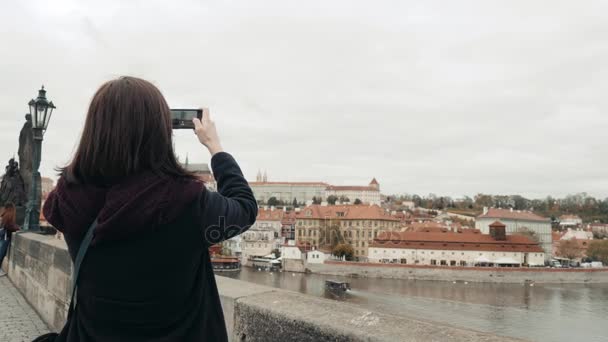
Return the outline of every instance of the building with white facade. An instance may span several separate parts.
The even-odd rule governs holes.
[[[292,204],[294,199],[299,203],[303,204],[312,202],[314,198],[324,200],[329,196],[333,195],[339,198],[348,198],[351,205],[357,198],[364,204],[381,204],[380,186],[378,182],[375,178],[366,186],[332,185],[322,182],[268,182],[266,174],[262,176],[259,172],[255,182],[248,182],[252,189],[257,200],[265,203],[272,197],[288,205]]]
[[[318,198],[325,198],[325,191],[328,185],[327,183],[319,182],[261,182],[258,181],[254,182],[248,182],[257,200],[266,203],[271,197],[275,197],[278,200],[288,204],[292,203],[294,199],[299,203],[305,203],[313,200],[313,197]]]
[[[309,263],[322,264],[326,260],[330,258],[332,254],[328,251],[317,250],[313,250],[306,253],[306,262]]]
[[[238,235],[233,237],[222,242],[223,249],[228,255],[232,256],[241,257],[242,255],[242,239],[241,235]]]
[[[380,188],[379,184],[374,177],[368,186],[341,186],[331,185],[327,186],[324,199],[332,195],[341,198],[345,198],[349,199],[350,203],[354,203],[357,198],[364,204],[372,204],[381,205],[381,199]]]
[[[477,230],[467,230],[460,232],[447,231],[443,232],[383,232],[377,237],[369,248],[368,262],[442,266],[504,266],[517,267],[525,265],[532,266],[542,266],[545,262],[544,250],[540,247],[538,243],[523,235],[506,235],[505,230],[505,225],[499,222],[493,222],[491,230],[492,234],[482,234]]]
[[[573,215],[567,214],[569,215],[563,215],[559,217],[560,222],[559,225],[564,228],[567,227],[578,227],[582,225],[583,223],[582,218],[581,218],[577,215]]]
[[[527,230],[533,232],[544,252],[546,260],[550,259],[552,255],[552,232],[550,219],[538,215],[529,211],[522,211],[510,209],[484,208],[484,212],[476,218],[475,227],[485,234],[489,234],[489,225],[498,220],[506,225],[506,235],[512,235]]]
[[[566,232],[560,237],[560,240],[569,240],[573,239],[580,240],[592,240],[593,238],[593,233],[594,232],[585,230],[568,228]]]
[[[255,258],[263,258],[269,256],[274,249],[280,249],[280,242],[276,237],[277,233],[273,230],[269,228],[261,228],[253,227],[240,235],[242,236],[241,249],[242,250],[241,259],[242,264],[249,266],[251,265],[251,260]]]
[[[204,184],[207,189],[213,191],[217,191],[217,184],[213,175],[207,163],[189,163],[187,156],[186,161],[182,165],[186,170],[195,174],[197,178],[199,178]]]
[[[597,223],[592,223],[588,225],[588,229],[589,229],[594,233],[601,235],[608,235],[608,224],[599,223],[595,222]]]

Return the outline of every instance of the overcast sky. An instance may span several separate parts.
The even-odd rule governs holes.
[[[363,185],[376,176],[384,193],[446,194],[456,197],[478,193],[517,194],[533,197],[583,192],[603,198],[608,196],[608,3],[604,1],[311,1],[175,1],[73,1],[69,0],[39,1],[0,1],[0,161],[4,164],[17,151],[18,135],[28,103],[43,82],[57,107],[44,140],[41,174],[53,175],[53,168],[68,162],[78,140],[89,101],[102,82],[124,74],[147,78],[160,88],[171,106],[209,106],[226,150],[236,157],[248,179],[254,179],[258,169],[266,169],[271,181],[323,181],[339,185]],[[209,156],[189,131],[177,134],[177,153],[193,162],[209,162]]]

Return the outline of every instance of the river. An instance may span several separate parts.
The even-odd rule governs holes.
[[[236,273],[221,273],[220,275],[259,284],[337,300],[343,300],[373,310],[390,314],[445,323],[450,325],[507,336],[521,338],[533,341],[552,342],[573,341],[604,342],[608,341],[608,284],[583,284],[561,285],[555,284],[535,285],[476,283],[460,283],[387,279],[352,278],[285,272],[274,272],[258,271],[252,268],[245,267]],[[338,279],[350,282],[352,289],[344,299],[337,299],[325,292],[324,284],[325,279]]]

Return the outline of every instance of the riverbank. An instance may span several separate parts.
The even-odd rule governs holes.
[[[608,283],[608,268],[589,269],[585,268],[560,269],[542,268],[453,267],[424,266],[393,264],[365,263],[353,262],[327,261],[323,264],[306,264],[306,270],[318,274],[362,278],[379,278],[413,280],[420,280],[500,283],[537,283],[560,284],[571,283],[575,284],[594,283]]]

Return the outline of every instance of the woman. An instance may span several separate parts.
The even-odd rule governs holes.
[[[11,242],[12,234],[13,233],[19,230],[19,226],[15,223],[16,217],[16,209],[12,202],[7,202],[2,209],[3,209],[2,214],[0,214],[0,276],[7,275],[1,268],[4,259],[6,255]]]
[[[85,233],[94,220],[98,220],[93,239],[80,271],[76,310],[68,323],[60,333],[58,341],[227,341],[226,329],[208,250],[209,246],[241,233],[254,223],[257,213],[257,206],[254,196],[239,167],[231,155],[223,151],[213,122],[206,111],[201,121],[194,119],[196,135],[212,156],[211,164],[217,183],[218,193],[207,191],[200,180],[180,167],[173,150],[170,111],[160,91],[149,82],[134,77],[122,77],[103,84],[92,99],[85,122],[82,137],[72,160],[62,171],[56,189],[50,193],[43,210],[47,221],[63,233],[73,261]]]

